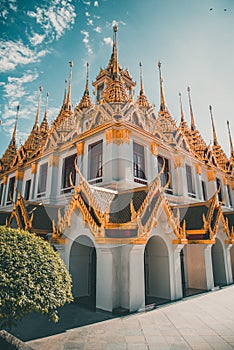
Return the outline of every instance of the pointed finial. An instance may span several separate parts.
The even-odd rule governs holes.
[[[67,105],[70,109],[71,105],[71,86],[72,76],[72,72],[73,62],[71,61],[69,62],[70,70],[69,81],[68,86],[67,101]]]
[[[68,83],[67,79],[65,79],[65,83],[64,94],[63,105],[65,105],[67,97],[67,83]]]
[[[229,137],[230,146],[231,158],[234,159],[234,150],[233,145],[232,138],[231,134],[229,121],[227,121],[227,122]]]
[[[191,90],[189,86],[188,85],[187,89],[189,101],[190,114],[191,122],[191,130],[195,130],[196,128],[194,117],[193,112],[191,98],[191,93],[190,95]]]
[[[41,97],[43,89],[41,85],[39,88],[39,92],[38,105],[36,116],[35,123],[34,125],[36,125],[34,126],[38,125],[39,121],[40,109]]]
[[[218,144],[216,132],[214,122],[212,110],[212,106],[210,105],[209,104],[209,109],[211,118],[213,133],[213,145],[217,145]]]
[[[88,85],[89,71],[89,64],[87,61],[86,66],[86,85],[85,92],[88,93],[89,93]]]
[[[166,111],[165,98],[164,99],[163,83],[161,68],[161,63],[162,62],[158,61],[159,74],[160,84],[160,111]]]
[[[44,116],[44,120],[47,120],[48,116],[48,98],[49,94],[47,91],[46,98],[46,104]]]
[[[16,132],[17,128],[18,120],[20,105],[18,104],[16,108],[17,112],[16,110],[16,115],[14,128],[12,136],[12,140],[14,140],[15,142],[16,138]]]
[[[140,72],[140,95],[142,95],[144,93],[143,86],[142,69],[142,64],[143,63],[139,62]]]
[[[113,79],[115,80],[117,79],[119,74],[118,69],[118,61],[117,44],[117,34],[118,28],[116,24],[113,27]]]
[[[179,93],[180,105],[181,120],[181,122],[182,124],[185,120],[184,115],[182,102],[182,98],[181,93]]]

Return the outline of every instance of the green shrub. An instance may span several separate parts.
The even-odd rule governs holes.
[[[54,322],[58,322],[58,316],[57,309],[73,299],[71,291],[71,278],[64,263],[57,252],[55,252],[51,246],[41,238],[22,230],[8,228],[4,226],[0,226],[0,325],[10,327],[15,323],[33,311],[45,314]]]

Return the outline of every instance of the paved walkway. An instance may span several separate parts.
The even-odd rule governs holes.
[[[69,330],[61,334],[28,342],[35,350],[148,350],[162,350],[171,349],[180,350],[189,349],[200,350],[215,349],[219,350],[234,349],[234,285],[221,290],[201,295],[178,302],[144,313],[139,313],[86,326]]]

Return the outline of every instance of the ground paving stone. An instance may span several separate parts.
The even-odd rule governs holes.
[[[165,350],[185,350],[189,349],[198,350],[225,350],[234,349],[234,304],[232,301],[234,297],[234,285],[215,292],[204,294],[199,297],[186,299],[187,300],[167,305],[145,313],[138,313],[80,327],[66,330],[60,334],[44,338],[32,340],[27,343],[36,350]]]

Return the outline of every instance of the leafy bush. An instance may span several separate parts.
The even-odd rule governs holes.
[[[59,317],[56,309],[73,300],[71,290],[71,278],[64,263],[57,252],[46,242],[39,237],[22,230],[8,228],[4,226],[0,226],[0,322],[2,327],[6,326],[10,327],[25,316],[34,311],[47,315],[51,321],[57,322]]]

